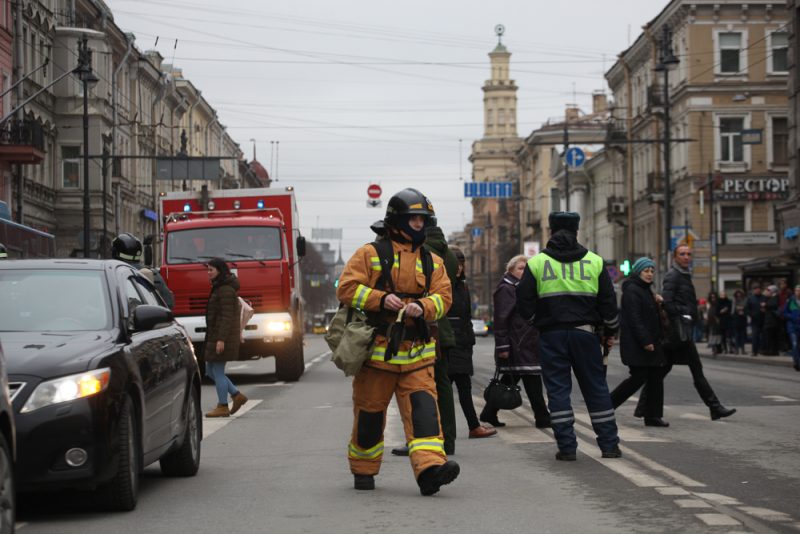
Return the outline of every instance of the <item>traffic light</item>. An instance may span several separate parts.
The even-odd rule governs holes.
[[[619,270],[626,276],[628,276],[631,270],[631,265],[629,261],[630,260],[625,259],[620,265]]]

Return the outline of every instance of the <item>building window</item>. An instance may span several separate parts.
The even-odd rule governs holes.
[[[736,118],[727,117],[729,118],[720,118],[719,122],[720,134],[720,160],[724,162],[744,162],[744,154],[741,131],[744,129],[744,119],[740,117]]]
[[[777,166],[788,166],[788,119],[785,117],[772,117],[772,165]]]
[[[722,233],[735,232],[745,232],[745,206],[722,206],[720,210],[720,225]]]
[[[741,64],[742,34],[739,32],[718,33],[719,59],[718,58],[719,72],[725,74],[736,74],[742,71]]]
[[[76,146],[61,146],[62,168],[62,188],[80,188],[81,154],[80,147]]]
[[[788,33],[784,32],[774,32],[770,34],[770,48],[769,53],[771,57],[768,60],[771,67],[770,72],[773,73],[788,73]]]

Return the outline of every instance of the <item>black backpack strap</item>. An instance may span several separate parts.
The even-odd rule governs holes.
[[[395,290],[391,274],[392,268],[394,264],[394,251],[390,239],[381,239],[372,243],[378,255],[381,267],[381,273],[378,282],[378,286],[392,294]]]
[[[432,275],[434,268],[432,255],[428,249],[423,246],[420,250],[421,261],[423,270],[423,274],[425,275],[425,290],[424,295],[427,296],[430,290]]]

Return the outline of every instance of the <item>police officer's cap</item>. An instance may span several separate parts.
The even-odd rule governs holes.
[[[561,230],[566,230],[577,233],[579,228],[580,216],[577,212],[568,212],[561,211],[557,212],[551,212],[549,216],[549,225],[552,233]]]

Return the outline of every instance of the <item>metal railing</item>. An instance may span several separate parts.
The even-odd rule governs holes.
[[[44,134],[44,130],[41,124],[37,121],[25,120],[21,121],[14,119],[7,122],[0,130],[0,144],[32,146],[42,151],[45,149]]]

